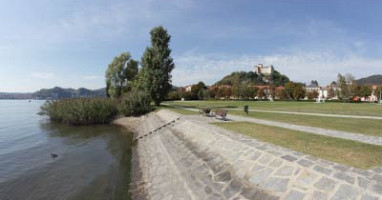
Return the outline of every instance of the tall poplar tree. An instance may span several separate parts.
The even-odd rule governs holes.
[[[143,89],[150,94],[152,99],[156,103],[157,107],[168,93],[172,86],[171,73],[175,66],[171,57],[171,50],[169,47],[171,37],[166,30],[161,26],[153,28],[150,32],[151,38],[151,46],[147,47],[142,58],[142,69],[139,76],[139,88]]]

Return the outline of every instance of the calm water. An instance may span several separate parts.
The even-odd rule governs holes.
[[[127,191],[131,152],[131,135],[121,128],[114,126],[97,126],[75,127],[52,123],[45,117],[36,114],[44,101],[6,100],[0,100],[0,200],[55,199],[127,199]],[[51,153],[57,154],[58,158],[52,158]]]

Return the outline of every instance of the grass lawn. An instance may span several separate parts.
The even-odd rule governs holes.
[[[247,122],[232,122],[224,123],[218,122],[213,124],[220,127],[253,137],[259,140],[305,153],[313,156],[354,167],[365,169],[382,166],[382,146],[373,145],[354,141],[319,135],[290,130],[282,128],[256,124]]]
[[[368,135],[378,136],[382,137],[382,120],[361,119],[347,118],[324,117],[318,116],[308,116],[304,115],[284,114],[268,113],[260,112],[249,112],[249,115],[247,115],[242,111],[237,111],[231,110],[227,113],[231,114],[251,117],[255,118],[281,122],[299,125],[315,127],[335,130],[352,132],[356,133],[360,133]]]
[[[272,102],[248,101],[230,101],[184,101],[164,102],[174,105],[185,106],[197,108],[201,107],[220,108],[238,108],[242,109],[244,105],[248,105],[250,109],[272,110],[277,111],[307,112],[316,113],[336,114],[351,115],[382,116],[382,106],[374,104],[364,103],[331,103],[327,102],[325,103],[303,102],[284,102],[280,101]]]
[[[191,115],[198,114],[198,112],[194,112],[194,111],[187,110],[180,108],[171,107],[171,106],[162,105],[158,107],[157,106],[155,111],[158,111],[162,109],[166,109],[180,114],[187,115]]]

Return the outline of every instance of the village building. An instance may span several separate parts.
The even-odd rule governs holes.
[[[184,89],[186,92],[191,92],[192,88],[192,85],[187,85],[189,86],[185,86]]]
[[[315,91],[319,93],[321,89],[321,87],[319,86],[317,81],[311,81],[311,83],[305,88],[307,93],[309,93]]]
[[[372,88],[372,94],[369,96],[365,97],[361,97],[360,101],[361,99],[361,101],[372,102],[377,102],[379,98],[376,94],[377,94],[378,85],[373,85],[371,86]]]

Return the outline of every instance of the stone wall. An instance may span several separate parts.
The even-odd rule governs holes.
[[[360,170],[319,159],[293,151],[255,140],[242,135],[233,133],[208,124],[208,118],[202,117],[190,117],[182,116],[166,110],[162,110],[157,113],[149,115],[142,120],[141,128],[136,136],[138,140],[135,149],[136,162],[140,165],[134,169],[133,174],[140,174],[133,179],[132,190],[133,198],[142,194],[149,199],[294,199],[378,199],[382,192],[382,172],[370,170]]]

